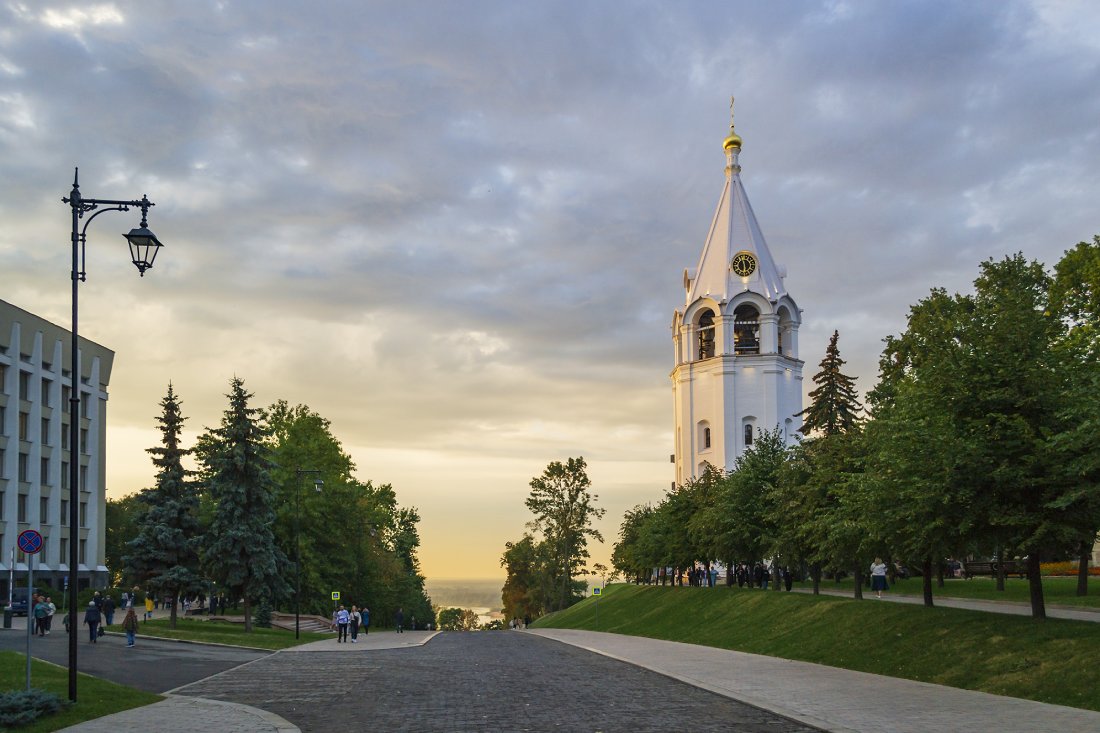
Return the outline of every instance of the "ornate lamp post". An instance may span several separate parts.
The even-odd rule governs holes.
[[[301,580],[300,521],[300,500],[302,480],[302,476],[306,474],[320,474],[321,470],[296,468],[296,503],[295,526],[295,552],[296,556],[295,563],[296,578],[295,599],[295,636],[296,640],[300,638],[300,602]],[[324,483],[319,477],[314,480],[315,492],[321,492]]]
[[[62,198],[63,203],[69,204],[72,212],[72,272],[72,309],[70,387],[69,464],[69,554],[68,563],[69,583],[68,608],[70,633],[68,640],[69,699],[75,703],[77,696],[77,621],[79,545],[79,443],[81,378],[78,336],[78,284],[86,280],[85,257],[86,230],[94,218],[108,211],[128,211],[131,207],[140,208],[142,213],[141,225],[123,236],[129,241],[132,260],[141,275],[153,266],[153,262],[162,244],[147,227],[147,212],[154,204],[144,194],[141,200],[114,200],[86,198],[81,195],[78,183],[78,169],[75,169],[73,187],[69,196]],[[86,213],[97,209],[96,213],[89,217],[80,229],[80,221]]]

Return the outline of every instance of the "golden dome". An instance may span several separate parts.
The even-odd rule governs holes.
[[[733,126],[731,125],[729,134],[723,142],[724,151],[733,148],[740,150],[742,146],[742,139],[734,130]]]

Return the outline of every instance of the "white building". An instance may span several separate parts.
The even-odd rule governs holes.
[[[0,299],[0,572],[0,597],[6,602],[14,548],[16,574],[27,571],[26,558],[16,547],[17,536],[25,529],[36,529],[45,537],[44,547],[35,560],[35,581],[45,577],[55,590],[62,591],[69,576],[69,456],[71,332]],[[105,436],[107,391],[114,355],[113,351],[81,338],[81,412],[79,430],[79,470],[78,587],[104,586],[107,572],[104,562],[105,518]],[[17,577],[16,585],[25,585],[25,577]]]
[[[728,471],[761,431],[779,429],[790,444],[801,426],[803,362],[799,359],[798,338],[802,313],[785,288],[786,269],[775,263],[742,186],[738,159],[743,145],[732,124],[723,145],[726,157],[725,184],[697,267],[684,271],[685,305],[674,313],[672,325],[675,365],[671,373],[674,403],[675,483],[681,484],[701,474],[706,463]]]

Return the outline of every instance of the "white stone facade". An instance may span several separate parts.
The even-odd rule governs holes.
[[[6,603],[13,551],[18,534],[26,529],[37,529],[45,538],[44,548],[35,559],[35,579],[47,578],[54,589],[60,591],[69,575],[69,457],[71,332],[0,299],[0,590]],[[107,389],[115,353],[99,345],[81,338],[81,412],[79,430],[79,526],[76,539],[80,561],[77,574],[80,587],[105,585],[107,572],[104,562],[105,517],[105,437]],[[15,549],[16,585],[25,585],[26,558]]]
[[[685,306],[674,313],[672,325],[675,365],[671,375],[674,405],[675,483],[680,485],[701,473],[706,463],[728,471],[760,431],[779,429],[789,444],[794,443],[801,425],[803,361],[799,360],[798,333],[803,314],[784,287],[785,269],[774,262],[741,183],[739,159],[741,141],[732,127],[724,145],[727,160],[725,184],[697,268],[684,270]]]

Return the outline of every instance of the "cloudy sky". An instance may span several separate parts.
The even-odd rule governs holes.
[[[219,421],[230,377],[240,375],[262,405],[283,397],[328,416],[364,479],[393,483],[402,501],[422,512],[423,569],[432,578],[498,576],[503,543],[523,532],[527,483],[551,461],[583,454],[606,515],[592,559],[606,562],[623,509],[659,497],[671,479],[671,312],[682,303],[681,272],[698,258],[722,184],[729,97],[736,94],[745,186],[775,258],[789,267],[788,290],[805,311],[800,340],[807,386],[833,329],[862,390],[873,385],[881,339],[904,328],[906,309],[935,286],[967,290],[981,260],[1019,251],[1052,265],[1069,246],[1100,232],[1100,6],[1090,2],[538,2],[104,2],[0,1],[0,297],[64,325],[69,325],[69,208],[62,204],[77,165],[88,197],[154,200],[149,225],[167,245],[150,273],[139,279],[119,234],[138,224],[132,214],[105,214],[89,229],[88,280],[81,290],[81,333],[117,351],[109,411],[108,494],[117,497],[149,485],[156,405],[172,379],[195,432]]]

